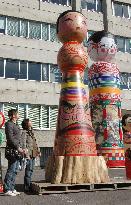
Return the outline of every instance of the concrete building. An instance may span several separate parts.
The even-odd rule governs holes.
[[[116,42],[117,42],[119,51],[116,57],[116,61],[120,68],[122,83],[121,82],[122,94],[122,108],[123,112],[131,112],[131,29],[131,0],[125,0],[114,1],[110,0],[71,0],[57,0],[2,0],[0,3],[0,97],[0,109],[5,114],[6,120],[8,110],[13,107],[18,109],[21,117],[19,121],[19,125],[24,117],[27,117],[31,119],[37,136],[38,143],[41,148],[42,156],[40,160],[37,164],[43,166],[48,155],[52,150],[54,141],[56,121],[59,101],[60,86],[61,74],[57,66],[57,53],[61,46],[56,37],[56,21],[60,13],[73,8],[82,12],[87,18],[89,31],[84,43],[85,47],[88,38],[93,32],[105,29],[115,35]],[[6,166],[7,162],[4,158],[4,150],[5,144],[3,143],[1,147],[1,160],[2,166]],[[88,84],[87,71],[85,71],[85,84]],[[89,67],[91,63],[89,60]]]

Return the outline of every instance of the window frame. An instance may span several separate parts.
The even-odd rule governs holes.
[[[18,73],[19,71],[19,60],[17,59],[12,59],[8,58],[10,59],[5,59],[5,79],[11,79],[15,80],[13,79],[18,80],[18,78],[14,76],[13,78],[11,77],[6,77],[6,69],[7,61],[18,61]]]
[[[85,2],[84,1],[85,0],[81,0],[81,9],[83,10],[87,10],[88,12],[93,11],[91,12],[103,13],[103,8],[102,1],[104,0],[100,0],[101,4],[101,11],[98,11],[98,8],[99,0],[93,0],[96,2],[94,3],[95,5],[94,9],[88,9],[88,3],[91,3],[89,2]],[[84,5],[85,3],[85,8],[82,8],[82,2],[84,2]]]
[[[0,76],[0,79],[4,79],[5,77],[5,59],[4,58],[0,58],[0,60],[3,60],[3,76],[4,77]]]
[[[57,105],[52,105],[36,104],[30,104],[22,103],[6,102],[1,102],[0,105],[0,111],[2,111],[5,116],[6,120],[10,119],[8,118],[8,114],[9,108],[7,112],[7,107],[13,108],[18,110],[18,113],[22,112],[20,110],[23,106],[23,109],[24,113],[23,111],[24,118],[28,118],[32,121],[35,120],[36,117],[32,120],[32,118],[31,118],[29,113],[29,109],[32,109],[33,111],[33,107],[37,108],[39,110],[38,113],[38,122],[39,126],[38,127],[34,127],[33,125],[33,129],[35,130],[48,131],[53,131],[53,130],[55,131],[57,126],[57,116],[55,122],[56,123],[54,123],[54,119],[53,117],[53,121],[51,122],[51,118],[52,120],[51,113],[52,115],[51,110],[54,109],[52,108],[57,109],[56,117],[57,115],[58,117],[59,110],[59,106]],[[47,127],[42,127],[43,122],[42,121],[42,108],[46,108],[47,110],[47,118],[46,117],[45,115],[46,120],[47,119],[47,125],[49,126]],[[19,121],[20,130],[21,129],[22,129],[21,125],[22,119],[23,121],[22,116]],[[54,125],[53,128],[51,124],[52,123],[53,123]],[[6,110],[6,114],[5,112]]]
[[[27,61],[20,60],[19,63],[19,74],[20,76],[21,68],[21,63],[24,62],[26,63],[26,75],[27,77],[25,78],[21,78],[23,79],[19,78],[17,80],[25,81],[29,79],[28,78],[27,67]]]
[[[47,63],[41,63],[41,82],[50,82],[49,79],[50,79],[50,75],[49,64]],[[48,80],[43,80],[43,65],[46,65],[48,70]]]
[[[121,80],[120,81],[120,88],[123,90],[131,90],[131,82],[130,84],[129,78],[131,78],[131,73],[125,72],[120,72],[121,77],[123,75],[121,74],[126,74],[127,76],[127,82],[126,80],[127,84],[126,88],[122,87]]]
[[[35,40],[49,41],[51,42],[60,43],[58,39],[57,38],[57,32],[55,33],[54,31],[55,38],[56,39],[52,40],[51,35],[51,26],[54,25],[52,26],[56,27],[56,24],[53,23],[43,22],[31,20],[19,18],[14,17],[10,16],[3,16],[5,19],[5,31],[4,33],[0,33],[1,34],[10,36],[14,36],[17,37],[30,39]],[[33,21],[36,25],[37,23],[40,27],[40,32],[39,37],[31,37],[30,32],[31,29],[30,28],[31,23],[33,23]],[[18,23],[18,35],[13,34],[12,35],[10,31],[13,31],[13,29],[11,30],[8,29],[8,19],[11,20],[13,20]],[[24,36],[21,34],[22,30],[22,22],[25,22],[23,21],[27,21],[27,27],[26,36]],[[47,37],[46,35],[44,39],[43,30],[44,23],[46,27],[47,25]]]
[[[32,81],[41,82],[41,63],[37,62],[28,61],[28,81]],[[38,64],[39,65],[40,63],[40,80],[29,79],[29,64]]]
[[[129,49],[129,53],[127,50],[127,40],[131,41],[131,39],[131,38],[125,38],[125,53],[127,53],[131,54],[131,47]],[[129,44],[131,45],[131,42]]]
[[[12,16],[8,16],[7,19],[7,23],[6,28],[7,26],[6,30],[7,29],[7,34],[5,34],[11,36],[20,37],[20,18],[17,18]],[[8,32],[9,31],[8,26],[8,19],[10,19],[14,20],[15,24],[17,21],[18,25],[18,35],[12,34],[14,35],[12,35],[9,33]]]
[[[29,20],[24,19],[20,19],[20,26],[19,37],[24,38],[29,38]],[[25,22],[23,21],[27,21],[27,29],[26,33],[27,31],[26,36],[21,35],[21,30],[22,32],[21,26],[22,28],[21,24],[22,26],[22,21]]]
[[[51,66],[54,67],[52,66],[57,66],[57,67],[59,66],[56,64],[48,64],[50,65],[49,68],[50,74],[49,72],[50,78],[49,77],[50,81],[48,82],[53,83],[58,83],[56,84],[61,83],[61,81],[57,82],[58,81],[51,81]],[[60,72],[61,76],[61,78],[59,75],[59,78],[63,79],[62,78],[62,73]],[[61,70],[58,68],[59,70],[59,71]],[[55,75],[55,74],[54,73],[54,75]],[[55,79],[56,79],[56,78],[55,77]]]
[[[0,32],[0,35],[4,34],[2,35],[5,35],[6,31],[6,17],[2,15],[0,15],[0,18],[3,18],[4,24],[4,29],[1,29],[0,27],[0,30],[4,30],[4,32]]]
[[[130,52],[128,52],[126,48],[126,44],[127,40],[131,41],[131,38],[129,38],[121,36],[116,35],[115,37],[115,41],[118,49],[118,52],[128,53],[131,54],[131,49],[130,47]],[[124,40],[124,49],[123,47],[124,51],[119,50],[117,43],[117,38]]]
[[[41,26],[41,22],[37,21],[30,20],[29,22],[28,29],[29,33],[28,31],[29,39],[38,40],[43,40],[41,39],[42,33]],[[37,27],[39,24],[40,28],[40,32],[39,37],[34,37],[34,33],[33,32],[33,37],[31,37],[30,33],[31,29],[30,28],[31,24],[34,25],[32,24],[36,24]]]
[[[67,6],[69,6],[67,7],[71,6],[71,3],[68,2],[72,0],[66,0],[66,4],[62,3],[61,4],[62,0],[59,0],[58,4],[57,2],[52,3],[54,2],[51,2],[51,0],[42,0],[42,2],[45,2],[58,5]]]
[[[116,17],[127,19],[131,19],[131,13],[130,12],[131,4],[126,3],[112,0],[112,15]],[[121,6],[122,8],[122,16],[119,16],[115,15],[115,8],[114,4],[117,4]],[[123,6],[127,6],[128,14],[128,18],[124,16],[124,13]]]

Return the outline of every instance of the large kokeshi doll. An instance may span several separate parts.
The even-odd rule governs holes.
[[[116,63],[112,62],[114,58],[117,51],[116,45],[113,36],[109,33],[102,31],[98,31],[91,36],[88,41],[88,53],[90,57],[94,62],[91,66],[88,71],[89,85],[89,96],[91,112],[93,126],[96,132],[96,137],[97,149],[99,154],[104,156],[107,161],[107,165],[110,167],[123,167],[125,164],[123,142],[123,138],[121,122],[121,97],[120,82],[119,69]]]
[[[125,152],[125,157],[126,173],[127,179],[131,179],[131,114],[126,114],[122,117],[122,121],[123,135],[124,146]]]
[[[57,29],[58,39],[64,44],[59,51],[57,59],[58,65],[62,73],[62,78],[60,98],[56,132],[54,148],[54,156],[48,162],[46,170],[46,179],[54,183],[71,183],[104,182],[108,181],[108,174],[106,164],[103,157],[98,157],[97,155],[95,139],[95,133],[91,121],[90,112],[88,108],[88,100],[85,88],[83,81],[83,72],[87,65],[88,61],[87,53],[83,47],[82,42],[86,36],[87,32],[87,21],[85,17],[79,12],[75,11],[66,11],[60,15],[57,21]]]
[[[2,175],[2,168],[0,165],[0,193],[3,193],[4,189],[3,188]],[[0,113],[0,127],[1,128],[4,126],[5,120],[4,114],[1,112]],[[0,147],[5,140],[5,136],[3,132],[1,130],[0,128],[0,131]]]

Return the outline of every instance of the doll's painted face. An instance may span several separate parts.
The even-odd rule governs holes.
[[[131,117],[129,117],[125,120],[125,124],[127,125],[123,126],[126,131],[131,132]]]
[[[57,34],[59,39],[62,43],[72,41],[78,41],[80,43],[84,40],[87,34],[87,23],[86,19],[81,13],[77,12],[70,11],[63,16],[59,18],[58,23],[58,32]]]
[[[107,35],[103,36],[100,36],[98,40],[97,38],[98,41],[95,41],[96,39],[93,40],[93,37],[90,41],[89,39],[88,46],[88,53],[90,57],[93,61],[105,61],[110,62],[114,58],[117,51],[117,48],[113,37],[109,35],[110,36],[106,36]],[[98,34],[99,35],[100,35],[100,31]],[[97,35],[97,31],[96,34]]]

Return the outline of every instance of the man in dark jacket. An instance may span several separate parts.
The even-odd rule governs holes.
[[[8,168],[5,176],[4,183],[4,187],[5,195],[11,196],[15,196],[21,194],[14,189],[15,185],[15,180],[17,173],[19,165],[19,159],[17,156],[17,153],[19,153],[23,154],[23,150],[18,146],[20,146],[20,142],[21,132],[19,127],[17,124],[17,120],[19,119],[19,115],[17,110],[13,109],[12,109],[8,111],[9,120],[5,123],[5,131],[7,143],[6,149],[8,150],[8,154],[7,156],[5,155],[8,161]],[[14,154],[15,152],[16,154]]]

